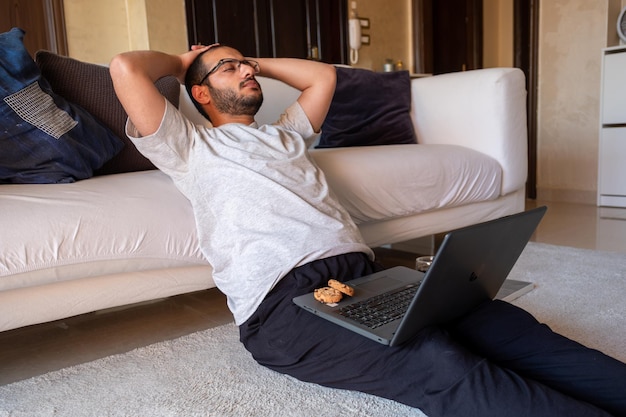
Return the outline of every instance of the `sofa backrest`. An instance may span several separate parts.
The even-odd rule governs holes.
[[[443,144],[464,146],[491,156],[499,162],[503,170],[502,195],[518,190],[525,183],[527,175],[527,158],[526,93],[523,71],[513,68],[490,68],[464,72],[411,79],[411,118],[420,144]],[[259,124],[273,123],[287,107],[295,101],[299,94],[297,90],[279,81],[262,77],[257,77],[264,91],[264,102],[256,118]],[[208,123],[194,108],[184,89],[181,89],[180,109],[196,123]]]

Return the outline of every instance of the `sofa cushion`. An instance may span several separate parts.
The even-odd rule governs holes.
[[[379,73],[363,69],[337,67],[337,84],[328,114],[323,124],[318,148],[416,143],[416,135],[410,114],[411,106],[411,97],[410,78],[407,71]]]
[[[0,104],[0,149],[0,183],[66,183],[91,177],[94,170],[99,168],[122,149],[123,144],[117,136],[82,108],[54,93],[23,45],[24,30],[14,28],[0,35],[0,90],[3,100]]]
[[[155,270],[169,268],[208,265],[200,251],[196,233],[194,217],[189,202],[177,189],[169,178],[158,169],[115,175],[99,176],[70,184],[36,185],[13,185],[0,187],[0,204],[3,214],[0,218],[0,228],[3,232],[0,241],[0,291],[118,273]]]
[[[310,154],[324,172],[330,186],[342,205],[346,208],[357,224],[385,220],[499,198],[502,181],[502,168],[496,160],[482,153],[457,145],[413,145],[378,146],[375,150],[370,147],[356,147],[333,149],[313,149]]]
[[[125,126],[127,115],[117,97],[115,93],[109,71],[105,66],[83,62],[46,51],[37,51],[35,60],[43,75],[50,83],[54,91],[68,100],[80,105],[110,128],[124,143],[124,149],[94,174],[99,175],[154,169],[154,165],[138,151],[125,134]],[[180,84],[175,77],[169,76],[157,81],[156,86],[165,97],[177,107],[179,103]]]
[[[70,184],[40,185],[13,185],[0,187],[0,205],[3,209],[0,224],[3,234],[0,240],[0,291],[102,275],[170,268],[208,265],[200,250],[191,205],[163,172],[156,170],[95,177]],[[498,198],[501,184],[501,169],[494,159],[473,150],[453,145],[396,145],[398,146],[362,147],[311,150],[311,155],[324,172],[330,186],[357,224],[380,221]]]

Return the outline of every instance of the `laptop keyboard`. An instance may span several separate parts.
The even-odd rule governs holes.
[[[362,301],[345,306],[339,309],[338,313],[359,323],[373,329],[403,317],[419,286],[419,282],[397,290],[393,290],[367,299]]]

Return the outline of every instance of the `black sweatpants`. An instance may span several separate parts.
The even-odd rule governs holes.
[[[409,341],[398,347],[385,346],[337,326],[293,305],[292,298],[324,285],[329,278],[347,280],[383,269],[360,252],[324,259],[296,268],[280,281],[249,320],[240,326],[241,341],[261,365],[302,380],[330,387],[360,391],[397,401],[420,409],[430,417],[477,416],[585,417],[614,415],[626,417],[626,365],[595,350],[589,349],[552,331],[523,310],[505,302],[495,301],[485,303],[471,313],[453,323],[425,328]]]

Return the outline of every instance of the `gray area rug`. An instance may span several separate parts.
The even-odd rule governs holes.
[[[425,416],[420,411],[386,400],[359,393],[329,389],[301,382],[266,369],[256,364],[238,341],[238,333],[235,325],[227,325],[138,349],[0,387],[0,416],[298,416],[377,416]],[[513,302],[565,335],[626,362],[626,355],[623,342],[626,338],[626,306],[623,299],[626,292],[625,255],[531,243],[525,250],[509,278],[534,282],[537,288]]]

